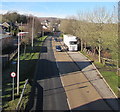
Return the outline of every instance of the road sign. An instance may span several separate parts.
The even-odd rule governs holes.
[[[14,72],[12,72],[11,75],[12,78],[16,77],[16,73]]]
[[[20,32],[16,35],[21,36],[23,36],[28,33],[30,32]]]
[[[11,75],[12,79],[13,77],[13,81],[12,88],[13,86],[12,93],[12,100],[14,100],[14,77],[16,77],[16,73],[14,72],[12,72]]]

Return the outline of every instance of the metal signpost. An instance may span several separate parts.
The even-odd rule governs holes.
[[[12,88],[13,86],[12,93],[12,100],[14,100],[14,77],[16,77],[16,73],[14,72],[12,72],[11,75],[12,79],[13,77],[13,81]]]

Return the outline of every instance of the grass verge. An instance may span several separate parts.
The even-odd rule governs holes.
[[[26,88],[25,91],[24,96],[22,100],[23,105],[23,109],[26,105],[28,101],[31,90],[31,86],[32,86],[30,82],[34,81],[33,80],[34,75],[35,71],[36,64],[39,58],[40,53],[40,49],[44,40],[48,37],[47,36],[43,36],[45,37],[38,38],[35,40],[33,49],[32,50],[31,46],[27,46],[26,51],[26,53],[24,53],[24,49],[22,48],[21,47],[20,54],[20,94],[18,95],[16,94],[17,90],[16,79],[15,77],[15,99],[13,102],[12,97],[12,78],[10,77],[10,73],[14,71],[15,72],[17,73],[17,63],[15,64],[10,64],[10,66],[4,70],[3,71],[3,89],[2,93],[3,105],[3,110],[15,110],[17,104],[19,100],[20,96],[21,93],[26,79],[29,79],[29,83],[28,83]],[[17,57],[16,57],[11,61],[17,62]]]

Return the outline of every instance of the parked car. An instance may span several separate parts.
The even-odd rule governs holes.
[[[56,46],[56,51],[61,52],[62,50],[61,46],[57,45],[59,46]]]

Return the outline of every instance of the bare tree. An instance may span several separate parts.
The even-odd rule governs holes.
[[[69,19],[64,19],[60,21],[62,22],[61,23],[59,28],[63,33],[68,34],[72,34],[73,30],[72,32],[71,25]]]
[[[99,59],[99,62],[101,62],[101,52],[104,39],[104,36],[102,35],[103,31],[104,24],[109,23],[111,21],[111,17],[112,17],[110,13],[103,7],[102,8],[98,8],[93,11],[92,13],[88,14],[88,18],[87,16],[89,22],[91,22],[95,24],[96,28],[95,27],[96,36],[95,34],[96,39],[95,37],[93,41],[95,41],[96,45],[96,48],[98,52],[99,56],[98,55]]]
[[[81,42],[81,51],[83,51],[84,46],[86,48],[88,40],[90,39],[88,38],[90,29],[89,28],[89,24],[87,20],[86,19],[86,13],[80,12],[78,13],[76,19],[77,17],[77,29],[76,36],[78,36],[80,38]]]

